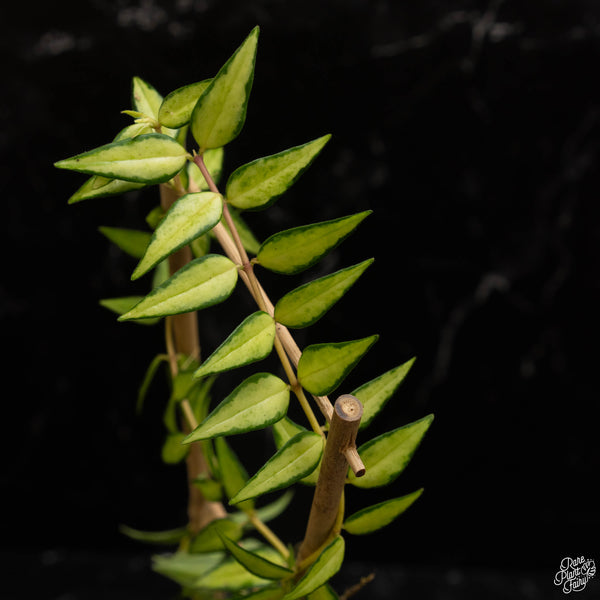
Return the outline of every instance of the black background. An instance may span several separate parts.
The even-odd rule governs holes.
[[[141,417],[135,415],[135,397],[146,366],[163,345],[161,330],[119,323],[96,303],[99,298],[145,292],[146,281],[128,282],[135,263],[111,247],[96,230],[101,225],[144,228],[144,216],[157,203],[153,190],[68,206],[65,202],[85,178],[52,168],[55,161],[108,142],[130,120],[119,112],[130,107],[131,76],[140,75],[163,93],[214,74],[256,23],[261,26],[257,67],[245,129],[227,150],[225,174],[246,162],[330,133],[334,135],[318,160],[286,196],[268,211],[246,217],[261,240],[280,229],[369,209],[374,211],[356,233],[317,267],[295,279],[259,274],[274,300],[303,281],[374,256],[376,260],[358,284],[319,325],[297,334],[300,344],[355,339],[379,332],[380,340],[347,381],[347,391],[416,355],[413,372],[366,438],[434,412],[436,419],[408,469],[388,490],[356,491],[348,500],[351,510],[425,486],[424,496],[392,527],[370,537],[348,539],[348,559],[439,574],[435,595],[419,596],[430,580],[424,575],[412,597],[447,598],[465,572],[545,573],[540,584],[509,584],[503,597],[551,597],[552,575],[565,555],[600,559],[600,522],[597,366],[599,255],[600,8],[591,0],[517,2],[263,1],[178,0],[174,2],[89,0],[3,7],[0,131],[4,263],[0,283],[4,374],[1,548],[3,556],[20,557],[21,580],[62,565],[67,575],[84,568],[68,561],[89,551],[97,557],[136,556],[143,550],[118,532],[119,522],[143,529],[169,529],[185,522],[184,471],[160,463],[165,386],[159,377]],[[240,289],[239,298],[199,316],[206,355],[252,308]],[[310,492],[299,489],[293,511],[272,525],[292,542],[301,539]],[[239,447],[251,473],[273,450],[268,436],[255,434],[250,451]],[[46,597],[81,597],[56,578]],[[221,379],[217,393],[229,393],[240,374]],[[145,574],[143,583],[156,590],[158,576]],[[592,598],[591,584],[582,596]]]

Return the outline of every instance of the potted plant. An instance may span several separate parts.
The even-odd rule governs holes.
[[[383,487],[403,472],[434,418],[432,414],[356,445],[357,432],[365,430],[403,381],[415,359],[411,359],[331,401],[329,396],[342,386],[347,375],[376,342],[378,336],[312,344],[301,350],[292,332],[316,324],[355,283],[370,265],[372,258],[302,284],[273,302],[260,282],[261,269],[291,277],[310,268],[351,235],[370,212],[366,211],[278,231],[259,244],[242,217],[244,211],[265,211],[304,173],[329,141],[329,134],[237,167],[220,185],[224,149],[243,128],[253,80],[259,31],[256,26],[214,77],[186,85],[163,97],[147,81],[133,77],[132,109],[123,111],[134,120],[108,144],[57,162],[56,166],[90,175],[68,201],[73,203],[158,185],[160,204],[147,216],[147,230],[101,228],[106,237],[139,261],[131,277],[148,279],[148,295],[103,299],[102,304],[119,315],[118,320],[165,327],[165,348],[151,363],[139,394],[140,404],[160,364],[168,365],[171,393],[165,404],[166,439],[161,453],[166,463],[186,462],[188,481],[188,524],[174,531],[146,532],[124,527],[123,532],[134,538],[171,547],[171,552],[154,556],[154,570],[180,583],[184,595],[191,598],[322,599],[339,597],[328,582],[342,566],[345,548],[344,535],[365,535],[390,524],[421,495],[422,489],[368,506],[349,516],[345,510],[345,489]],[[196,314],[226,300],[238,288],[251,296],[256,308],[231,331],[222,331],[222,343],[205,358],[201,356],[201,335]],[[267,523],[290,507],[290,487],[298,482],[315,488],[303,539],[284,542]],[[273,455],[250,477],[229,438],[269,427],[273,433]],[[257,370],[213,403],[211,390],[217,376],[253,364]],[[306,422],[297,423],[288,416],[289,402],[298,402]],[[261,362],[273,353],[279,360],[277,374],[263,369]]]

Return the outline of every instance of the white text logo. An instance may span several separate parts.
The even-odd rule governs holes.
[[[563,592],[567,594],[573,591],[582,591],[586,586],[589,580],[595,575],[596,569],[594,560],[585,558],[582,556],[574,558],[568,557],[563,558],[560,564],[560,568],[554,578],[554,584],[562,587]]]

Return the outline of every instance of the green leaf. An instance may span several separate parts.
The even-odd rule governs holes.
[[[121,194],[130,191],[136,190],[145,187],[146,183],[138,183],[116,179],[111,179],[99,176],[92,176],[69,198],[68,203],[73,204],[88,199],[104,197]]]
[[[231,141],[240,133],[245,121],[247,106],[253,80],[259,28],[255,27],[246,39],[221,69],[201,96],[193,110],[191,120],[191,131],[200,148],[201,154],[206,149],[224,146]]]
[[[356,535],[368,534],[386,526],[392,522],[401,514],[406,510],[419,498],[423,491],[422,488],[416,491],[398,498],[391,499],[363,509],[355,513],[346,519],[342,527],[350,533]]]
[[[163,575],[169,578],[183,586],[189,586],[206,574],[211,572],[223,561],[224,553],[220,551],[200,554],[189,554],[186,552],[179,552],[168,555],[155,555],[151,558],[153,563],[152,567],[154,571]]]
[[[147,369],[143,380],[138,392],[136,407],[136,413],[141,413],[147,392],[161,363],[167,361],[168,357],[165,355],[156,355],[153,359]]]
[[[99,302],[100,305],[118,315],[123,315],[129,311],[141,301],[144,297],[135,295],[137,296],[129,296],[116,298],[102,299]],[[137,320],[136,323],[143,325],[154,325],[160,321],[160,317],[155,318],[146,318]]]
[[[192,241],[214,227],[221,220],[223,200],[221,195],[213,192],[199,192],[184,195],[175,201],[152,235],[142,259],[136,268],[132,276],[132,280],[137,279],[169,255]]]
[[[276,448],[280,449],[292,438],[299,433],[307,431],[307,429],[294,422],[287,416],[273,424],[272,431]]]
[[[338,596],[332,588],[327,583],[309,594],[307,597],[307,600],[338,600]]]
[[[152,544],[163,545],[175,545],[179,543],[182,538],[186,536],[188,531],[186,527],[163,531],[151,532],[138,530],[125,525],[120,525],[119,528],[120,532],[132,539]]]
[[[137,76],[132,78],[132,104],[135,109],[142,114],[150,116],[156,119],[158,116],[158,112],[162,102],[162,96],[153,86]]]
[[[275,585],[262,588],[255,592],[243,596],[244,600],[281,600],[285,594],[285,593],[279,585]],[[234,600],[241,600],[241,598],[237,598]]]
[[[304,477],[314,470],[318,464],[323,450],[323,437],[313,432],[306,431],[295,436],[264,465],[230,501],[230,504],[236,504],[244,500],[274,491],[288,486]]]
[[[126,139],[135,137],[139,135],[155,132],[152,126],[147,123],[134,123],[128,126],[127,126],[120,131],[115,137],[112,141],[114,142]]]
[[[200,377],[215,373],[231,370],[263,359],[269,355],[272,349],[275,337],[275,320],[265,312],[257,311],[246,318],[230,335],[205,361],[196,372],[196,376]]]
[[[312,394],[320,396],[327,395],[337,388],[343,380],[377,340],[378,336],[374,335],[369,337],[348,342],[316,344],[307,347],[300,357],[298,365],[298,379],[302,386]]]
[[[353,215],[332,220],[294,228],[277,233],[269,237],[261,246],[257,255],[257,259],[262,266],[274,272],[285,274],[293,274],[303,271],[317,262],[326,254],[341,243],[372,211],[365,211]]]
[[[233,450],[222,436],[215,441],[215,448],[222,482],[228,498],[232,497],[244,486],[248,479],[248,475],[244,467]],[[250,500],[239,507],[243,510],[252,510],[254,507],[254,502]]]
[[[206,255],[210,253],[210,249],[211,243],[209,234],[205,234],[193,240],[190,244],[191,249],[195,259]]]
[[[239,168],[229,177],[226,188],[226,197],[228,202],[239,209],[248,210],[264,209],[270,205],[290,187],[310,165],[331,137],[327,135],[302,145],[295,147],[274,155],[258,159]]]
[[[361,488],[372,488],[386,485],[395,479],[406,467],[432,422],[434,416],[431,414],[419,420],[377,437],[363,444],[358,450],[367,470],[364,476],[357,479],[351,471],[349,477],[350,483]]]
[[[193,485],[199,489],[207,500],[218,502],[222,500],[222,487],[219,482],[203,474],[201,474],[193,480]]]
[[[157,205],[147,214],[145,220],[149,227],[153,230],[157,227],[160,222],[164,217],[166,213],[160,205]]]
[[[169,136],[162,134],[147,134],[101,146],[95,149],[55,163],[55,167],[116,179],[149,184],[162,183],[168,181],[181,170],[187,161],[188,153],[183,147]]]
[[[69,199],[68,203],[71,204],[88,199],[111,196],[143,188],[147,184],[103,177],[94,175],[85,182]],[[143,134],[153,133],[152,127],[145,123],[137,123],[128,126],[121,130],[112,141],[115,142],[134,137]]]
[[[187,85],[179,88],[168,94],[162,102],[158,111],[158,120],[161,124],[171,128],[177,128],[181,127],[189,122],[194,108],[199,98],[206,89],[212,80],[209,79]]]
[[[210,399],[211,399],[210,392],[213,385],[216,380],[216,376],[203,379],[195,379],[195,384],[190,391],[188,398],[194,414],[196,418],[199,422],[205,419],[209,411]]]
[[[374,260],[371,259],[326,276],[303,285],[290,292],[278,301],[275,307],[275,317],[276,321],[290,328],[300,328],[312,325],[324,315],[351,287]]]
[[[289,506],[294,494],[292,490],[286,490],[281,496],[272,502],[258,508],[255,512],[257,517],[264,523],[274,519],[278,516],[284,513],[288,506]]]
[[[306,573],[289,593],[284,596],[284,600],[295,600],[309,594],[328,582],[340,569],[343,561],[345,546],[344,540],[339,534],[324,550]]]
[[[289,386],[276,376],[266,373],[258,373],[251,376],[244,381],[226,398],[215,409],[185,440],[185,443],[226,435],[232,435],[262,428],[282,418],[286,413],[289,401]]]
[[[394,394],[410,370],[415,361],[414,357],[408,361],[389,371],[354,390],[352,394],[360,400],[363,405],[363,414],[361,419],[360,428],[362,429],[368,426],[374,418],[383,408],[387,402]]]
[[[182,444],[183,439],[185,438],[185,434],[179,432],[168,434],[162,448],[162,452],[161,454],[163,462],[167,464],[176,464],[182,461],[186,456],[189,450],[189,447]]]
[[[271,581],[253,575],[234,559],[227,559],[212,570],[192,583],[190,587],[193,589],[210,590],[220,590],[233,591],[252,588],[256,588],[269,585]]]
[[[203,156],[204,163],[214,182],[218,184],[222,171],[223,166],[224,150],[223,146],[218,148],[210,149],[205,152]],[[198,166],[193,162],[188,162],[186,169],[181,173],[185,173],[188,179],[188,183],[184,184],[192,191],[199,190],[197,191],[209,190],[209,186]]]
[[[98,229],[103,235],[123,251],[127,254],[135,258],[139,259],[143,256],[150,241],[151,234],[144,231],[123,228],[109,227],[103,226]]]
[[[156,288],[129,312],[121,316],[119,320],[124,320],[178,314],[202,309],[225,300],[232,292],[236,284],[238,275],[237,266],[227,258],[221,255],[210,254],[192,261],[178,271],[164,283]]]
[[[220,534],[223,534],[236,541],[242,537],[242,528],[240,524],[226,518],[222,518],[212,521],[207,525],[191,540],[189,550],[192,553],[199,553],[219,551],[224,548]]]
[[[223,534],[221,538],[224,546],[241,565],[252,574],[265,579],[278,580],[291,576],[294,573],[289,569],[271,561],[251,551],[244,548]]]
[[[289,440],[299,433],[307,431],[305,428],[297,424],[286,416],[282,419],[273,424],[272,429],[275,445],[278,450],[282,448]],[[320,469],[320,464],[310,474],[300,480],[300,483],[314,486],[317,482]]]

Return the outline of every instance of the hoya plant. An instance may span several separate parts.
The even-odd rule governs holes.
[[[342,390],[346,376],[377,341],[376,335],[354,340],[348,323],[348,340],[322,341],[315,327],[312,338],[316,342],[301,349],[291,331],[315,325],[357,281],[372,262],[371,258],[305,283],[273,301],[259,282],[262,269],[285,276],[288,284],[348,238],[369,214],[369,210],[275,232],[260,244],[243,219],[242,212],[267,210],[304,173],[329,141],[329,134],[237,167],[219,188],[225,148],[243,129],[253,81],[259,32],[256,26],[215,76],[176,89],[163,98],[147,81],[133,77],[132,109],[123,111],[134,119],[110,143],[55,163],[57,167],[90,175],[69,200],[70,204],[158,185],[160,204],[149,213],[141,230],[105,227],[100,231],[112,242],[139,261],[130,278],[146,278],[149,293],[101,300],[101,304],[118,315],[118,320],[165,327],[165,347],[150,364],[138,397],[140,405],[160,364],[166,364],[171,392],[164,409],[165,441],[161,454],[166,463],[186,462],[189,487],[187,524],[176,530],[149,532],[123,527],[124,533],[136,539],[166,546],[153,560],[153,569],[181,585],[183,595],[192,598],[250,598],[258,600],[338,599],[329,582],[342,566],[345,548],[344,536],[368,534],[392,523],[423,493],[421,489],[365,507],[350,516],[345,513],[345,489],[385,487],[402,473],[432,422],[432,414],[369,439],[367,428],[399,387],[415,360],[411,359],[351,390]],[[197,312],[226,301],[236,288],[245,288],[257,306],[233,331],[222,331],[220,345],[202,360]],[[313,500],[303,538],[283,541],[268,523],[290,506],[293,484],[314,486]],[[267,427],[272,433],[272,456],[251,477],[229,438]],[[257,369],[222,397],[212,398],[213,383],[220,374],[254,364]],[[290,402],[297,402],[306,421],[297,423],[287,415]],[[275,373],[264,370],[265,358],[276,354]],[[337,390],[344,391],[334,402],[328,397]],[[356,448],[357,431],[366,441]]]

